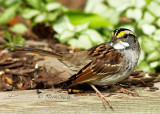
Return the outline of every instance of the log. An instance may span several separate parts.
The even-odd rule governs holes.
[[[152,113],[156,114],[160,113],[160,90],[157,90],[153,92],[148,91],[149,89],[140,87],[135,90],[139,93],[140,97],[135,97],[121,93],[115,93],[115,94],[108,97],[107,97],[110,93],[107,91],[103,91],[103,93],[106,97],[111,103],[114,108],[114,111],[108,108],[104,109],[103,105],[100,99],[95,95],[94,91],[89,91],[84,94],[75,95],[73,94],[69,94],[61,92],[62,91],[58,89],[54,89],[40,90],[39,95],[36,90],[26,90],[16,91],[0,92],[0,102],[1,100],[0,107],[0,112],[3,113],[56,113],[103,113],[127,113],[125,114],[134,113],[148,113],[148,114]],[[156,83],[155,84],[155,88],[156,87],[160,88],[160,82]]]

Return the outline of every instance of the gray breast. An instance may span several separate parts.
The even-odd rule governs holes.
[[[128,49],[129,50],[124,50],[120,52],[123,53],[124,57],[126,61],[126,64],[128,64],[127,67],[128,65],[128,70],[131,69],[131,70],[135,68],[138,62],[140,52],[136,50]]]

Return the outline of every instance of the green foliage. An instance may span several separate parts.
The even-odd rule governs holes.
[[[24,18],[32,20],[32,22],[33,24],[45,22],[51,22],[55,21],[58,17],[58,16],[62,14],[62,12],[63,12],[67,9],[64,6],[57,2],[53,2],[52,0],[52,2],[49,0],[40,0],[42,1],[34,0],[24,0],[26,1],[28,6],[21,11],[20,13]]]
[[[34,24],[44,22],[50,22],[56,20],[58,16],[62,14],[62,12],[66,10],[66,8],[64,6],[57,2],[54,2],[50,0],[26,0],[22,1],[18,0],[10,0],[10,2],[8,1],[0,1],[0,4],[6,9],[0,16],[1,16],[0,21],[0,25],[5,24],[15,16],[15,14],[20,14],[23,18],[32,20],[33,25]]]
[[[10,28],[11,31],[18,34],[22,34],[28,31],[28,28],[26,27],[27,26],[21,23],[17,23],[19,24],[16,24],[11,27]]]
[[[22,37],[18,35],[14,35],[14,37],[12,38],[9,32],[5,31],[3,31],[3,35],[4,35],[7,41],[5,44],[5,47],[16,46],[24,46],[25,44],[25,39]]]
[[[87,49],[93,47],[93,46],[104,42],[105,40],[105,38],[98,32],[94,29],[89,28],[90,23],[89,22],[79,25],[74,26],[70,21],[68,17],[69,16],[64,16],[62,17],[53,24],[53,29],[59,34],[55,37],[59,39],[61,43],[66,43],[72,46],[72,47],[76,47],[82,49]]]
[[[79,25],[89,22],[89,27],[94,28],[98,27],[102,27],[111,26],[112,24],[101,16],[97,14],[91,13],[86,13],[79,10],[70,10],[66,12],[65,11],[65,16],[66,14],[73,25]]]
[[[5,24],[15,16],[16,12],[18,6],[16,5],[12,5],[12,6],[5,10],[5,12],[1,13],[0,16],[0,25]]]

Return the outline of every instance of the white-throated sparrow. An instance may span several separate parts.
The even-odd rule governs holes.
[[[87,50],[73,53],[58,53],[58,54],[48,51],[37,49],[22,47],[17,46],[13,47],[15,51],[34,52],[32,53],[44,54],[57,57],[57,58],[65,64],[72,70],[76,71],[76,74],[74,75],[65,82],[61,83],[68,88],[78,84],[87,83],[89,83],[92,88],[96,91],[98,95],[101,99],[102,99],[104,106],[106,101],[111,109],[112,107],[102,94],[96,89],[94,85],[108,85],[116,83],[121,81],[128,77],[132,72],[136,66],[137,64],[140,52],[140,47],[137,39],[133,32],[131,30],[123,28],[119,28],[121,29],[117,29],[112,32],[112,38],[111,42],[103,43],[92,48]]]

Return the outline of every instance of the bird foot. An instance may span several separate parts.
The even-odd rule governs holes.
[[[101,92],[96,92],[97,94],[101,99],[103,103],[103,105],[105,108],[106,110],[106,104],[108,104],[109,108],[113,110],[113,108],[110,103],[111,102],[107,100],[104,95],[103,96]]]
[[[103,103],[104,108],[106,109],[107,106],[106,106],[108,103],[109,108],[113,110],[114,110],[110,103],[102,94],[94,85],[89,83],[90,86],[95,90],[97,94],[101,99]]]
[[[135,96],[140,97],[138,93],[133,91],[128,90],[124,88],[120,87],[118,91],[115,92],[118,93],[124,93],[128,95],[131,94],[133,96]]]

